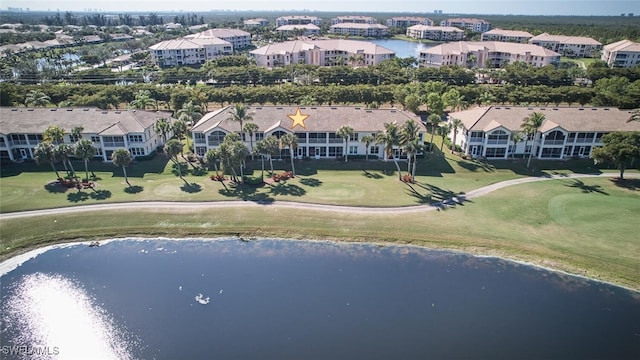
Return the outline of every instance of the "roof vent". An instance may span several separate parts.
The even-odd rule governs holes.
[[[14,112],[18,110],[17,108],[12,108],[11,111],[15,111]]]
[[[121,114],[121,111],[115,111],[115,114]]]
[[[360,110],[362,108],[358,107],[353,108],[356,110]]]
[[[106,111],[102,111],[102,114],[106,114],[109,112]]]
[[[540,110],[546,110],[546,108],[540,108]]]
[[[577,110],[581,111],[584,111],[584,108],[580,108]]]
[[[33,108],[29,108],[29,109],[26,110],[28,111],[34,111],[34,109]]]
[[[280,110],[284,108],[281,107],[276,107],[276,109]]]
[[[58,109],[56,108],[51,108],[50,111],[55,111]]]
[[[501,109],[501,107],[495,107],[495,109]]]
[[[604,108],[604,111],[609,111],[609,108]]]
[[[396,110],[390,110],[391,113],[396,113]]]
[[[553,108],[553,110],[557,111],[559,109],[557,108]]]
[[[533,108],[531,107],[526,108],[529,110],[533,110]]]
[[[372,113],[372,110],[366,110],[367,113]]]
[[[84,108],[83,111],[89,111],[89,108]]]
[[[256,107],[257,110],[261,110],[263,108],[261,107]]]
[[[590,110],[594,111],[598,109],[597,108],[593,108]]]
[[[505,107],[506,110],[510,110],[512,108],[508,107]]]
[[[69,108],[68,108],[65,110],[69,112],[74,110],[70,108]]]
[[[336,110],[338,108],[334,107],[331,107],[332,110]]]
[[[317,109],[317,107],[312,107],[309,109]]]

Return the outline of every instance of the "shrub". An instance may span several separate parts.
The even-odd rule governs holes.
[[[259,176],[245,176],[243,180],[244,183],[248,185],[255,186],[263,185],[262,184],[263,182],[261,177]]]
[[[413,179],[411,175],[407,174],[403,174],[405,175],[402,175],[402,181],[406,183],[413,183]]]
[[[216,181],[221,181],[221,182],[226,180],[227,179],[223,176],[225,175],[211,175],[210,178],[211,180]]]
[[[274,174],[272,177],[273,181],[277,182],[284,181],[285,181],[293,177],[293,175],[291,171],[288,171],[277,174]]]

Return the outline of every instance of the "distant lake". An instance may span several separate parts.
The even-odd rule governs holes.
[[[0,356],[4,359],[49,358],[32,356],[46,352],[53,359],[79,358],[162,359],[626,359],[638,359],[640,345],[640,294],[613,286],[498,259],[412,247],[283,240],[131,240],[112,241],[95,248],[84,245],[63,246],[46,251],[1,276],[1,311]],[[21,356],[14,346],[24,346],[29,355]]]
[[[396,57],[404,58],[412,56],[412,57],[419,58],[419,51],[438,45],[431,43],[427,43],[413,42],[404,40],[392,39],[379,39],[377,40],[368,40],[368,41],[396,52]]]

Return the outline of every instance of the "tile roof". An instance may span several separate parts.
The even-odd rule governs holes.
[[[542,33],[542,34],[535,36],[528,41],[533,42],[537,41],[552,42],[556,42],[566,44],[576,44],[593,45],[598,46],[603,44],[591,38],[587,37],[572,36],[556,35],[551,35],[547,33]]]
[[[622,40],[617,42],[606,45],[604,47],[605,50],[613,52],[616,51],[623,51],[640,52],[640,43],[636,43],[629,40]]]
[[[375,132],[384,130],[384,123],[396,122],[399,126],[411,119],[417,122],[423,132],[425,127],[417,116],[411,112],[393,109],[367,109],[358,107],[326,106],[299,106],[300,112],[304,115],[310,115],[304,121],[306,129],[298,127],[291,129],[292,121],[288,116],[296,114],[298,106],[253,106],[248,109],[252,115],[254,123],[259,126],[260,131],[269,131],[280,127],[295,132],[334,132],[343,125],[350,125],[355,131],[364,132]],[[234,107],[229,106],[215,112],[206,114],[198,123],[193,126],[192,131],[197,132],[207,132],[216,127],[222,128],[228,131],[240,131],[240,124],[228,119]]]
[[[165,112],[134,110],[102,110],[95,108],[22,108],[0,107],[0,133],[7,134],[13,133],[20,134],[27,134],[42,133],[51,125],[56,125],[69,132],[76,127],[83,127],[85,133],[116,135],[123,135],[133,132],[143,132],[152,125],[160,118],[171,118],[171,113]]]
[[[484,35],[497,35],[515,37],[528,37],[532,39],[533,35],[525,31],[511,30],[507,30],[496,28],[494,28],[484,33]]]
[[[355,53],[359,51],[369,54],[393,54],[393,51],[375,44],[371,42],[363,41],[340,39],[331,39],[327,40],[298,40],[275,43],[267,45],[249,52],[258,55],[268,55],[275,54],[294,53],[313,49],[340,50]]]
[[[494,129],[496,123],[510,131],[520,131],[524,118],[535,112],[539,112],[545,115],[545,121],[541,129],[546,132],[558,126],[567,131],[640,131],[640,122],[627,122],[631,112],[630,110],[622,110],[615,108],[608,108],[600,107],[596,108],[566,107],[533,107],[511,106],[489,106],[487,107],[477,107],[472,109],[450,113],[450,117],[461,119],[466,129],[477,131],[486,131]]]
[[[545,57],[552,56],[560,56],[560,54],[537,45],[492,41],[486,41],[472,42],[461,41],[457,42],[446,43],[422,50],[419,52],[429,54],[462,54],[484,50],[514,54],[523,54],[528,53],[533,56],[541,56]]]

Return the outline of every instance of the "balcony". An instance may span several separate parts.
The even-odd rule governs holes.
[[[470,137],[469,139],[469,143],[483,143],[484,141],[484,137]]]
[[[544,143],[544,145],[562,145],[564,144],[564,140],[545,140]]]

